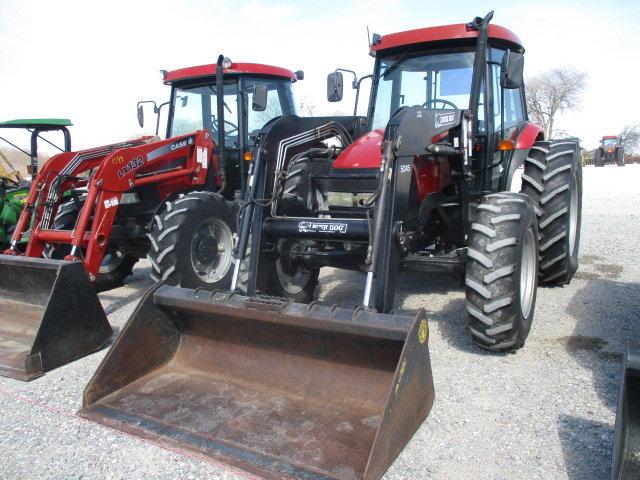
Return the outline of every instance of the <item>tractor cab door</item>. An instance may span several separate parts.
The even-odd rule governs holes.
[[[202,129],[209,129],[216,145],[220,144],[220,132],[218,132],[217,105],[217,94],[215,81],[209,79],[205,82],[193,83],[173,86],[167,138],[190,133]],[[232,195],[235,190],[240,188],[240,154],[243,143],[243,139],[239,119],[241,115],[242,102],[238,100],[238,77],[224,80],[224,140],[225,150],[224,154],[227,183],[227,191]]]
[[[481,176],[484,190],[496,191],[500,189],[502,177],[509,171],[509,166],[516,150],[499,150],[499,141],[503,139],[515,141],[527,122],[526,115],[525,98],[522,86],[514,89],[502,88],[500,82],[502,61],[507,49],[491,47],[488,52],[488,67],[487,71],[488,79],[484,84],[488,87],[485,92],[487,100],[484,113],[487,117],[486,125],[487,153],[486,174]],[[482,103],[479,110],[482,110]]]

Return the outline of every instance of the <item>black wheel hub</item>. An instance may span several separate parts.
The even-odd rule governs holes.
[[[218,243],[217,239],[209,235],[202,235],[196,240],[195,257],[198,262],[204,265],[210,265],[217,262],[219,256],[218,249]]]

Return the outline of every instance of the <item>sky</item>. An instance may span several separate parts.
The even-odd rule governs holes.
[[[588,72],[588,83],[581,110],[565,114],[556,121],[557,127],[582,139],[583,147],[594,148],[601,136],[619,133],[625,125],[640,123],[640,100],[639,89],[640,30],[635,26],[640,15],[640,2],[550,1],[461,1],[453,2],[413,1],[253,1],[243,2],[192,0],[119,1],[100,2],[91,0],[0,0],[0,106],[0,119],[40,117],[68,117],[75,123],[71,130],[74,150],[113,142],[152,132],[149,113],[146,129],[139,129],[134,109],[138,100],[167,101],[170,89],[160,79],[159,71],[215,62],[220,52],[235,61],[267,63],[305,72],[305,80],[294,84],[295,96],[316,106],[315,114],[350,113],[353,108],[353,94],[348,90],[341,104],[326,102],[326,75],[336,67],[350,68],[362,76],[372,72],[373,60],[368,54],[367,31],[383,34],[428,26],[465,22],[494,9],[493,23],[509,28],[521,38],[526,49],[525,77],[556,67],[570,66]],[[27,146],[29,137],[13,134],[9,136]],[[359,111],[366,112],[367,95],[362,96]]]

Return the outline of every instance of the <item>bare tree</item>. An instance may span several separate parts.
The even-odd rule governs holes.
[[[530,78],[526,84],[526,92],[528,112],[532,119],[542,127],[546,138],[554,138],[554,123],[558,114],[568,110],[575,110],[581,107],[581,96],[587,84],[587,73],[568,67],[561,67],[552,69]]]
[[[298,107],[301,116],[306,117],[312,117],[316,111],[316,107],[311,100],[310,96],[306,95],[300,99]]]
[[[629,154],[634,153],[639,149],[640,145],[640,124],[633,125],[629,125],[624,127],[623,131],[619,134],[623,147],[625,154]]]

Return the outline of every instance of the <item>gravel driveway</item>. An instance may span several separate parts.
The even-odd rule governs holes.
[[[636,262],[640,229],[640,164],[623,167],[584,168],[584,201],[580,269],[570,286],[539,289],[534,324],[526,346],[515,354],[492,354],[477,349],[467,332],[462,290],[456,278],[412,274],[402,277],[396,304],[404,308],[425,307],[430,314],[430,348],[437,397],[432,413],[388,472],[385,479],[526,479],[541,478],[600,479],[609,477],[616,402],[620,381],[621,355],[626,345],[640,341],[640,268]],[[0,478],[29,478],[64,479],[79,478],[112,479],[185,478],[240,479],[249,475],[121,434],[74,416],[81,404],[82,390],[106,352],[102,351],[50,372],[29,384],[0,377]],[[150,286],[147,262],[141,262],[125,287],[99,294],[116,336],[144,291]],[[322,275],[321,300],[353,306],[359,301],[364,282],[360,274],[330,270]]]

